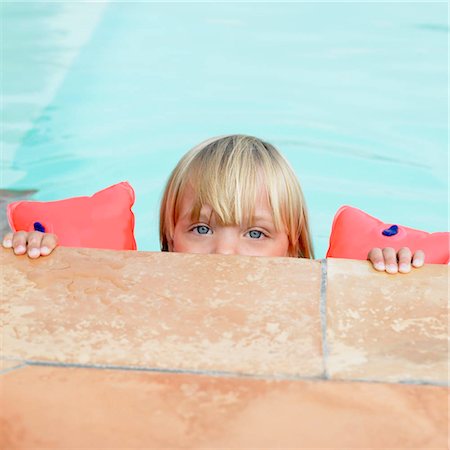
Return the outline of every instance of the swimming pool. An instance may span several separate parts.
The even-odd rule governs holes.
[[[1,185],[3,189],[36,189],[35,200],[50,200],[92,193],[118,181],[128,180],[136,190],[136,237],[139,250],[158,250],[158,207],[165,180],[182,154],[206,137],[231,133],[243,133],[259,136],[278,146],[298,173],[309,207],[316,257],[324,257],[334,212],[343,204],[354,205],[386,221],[431,231],[448,230],[448,35],[446,3],[128,3],[37,3],[15,2],[2,4],[3,46],[3,128]]]

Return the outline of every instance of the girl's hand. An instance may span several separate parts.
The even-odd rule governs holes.
[[[411,260],[412,262],[412,266],[418,268],[424,265],[425,255],[422,250],[418,250],[412,255],[411,249],[404,247],[397,252],[392,248],[386,248],[382,249],[378,248],[374,248],[368,253],[368,258],[372,263],[375,269],[379,271],[385,271],[389,273],[394,274],[398,272],[403,273],[407,273],[411,271]]]
[[[2,244],[4,248],[13,248],[15,255],[22,255],[27,253],[30,258],[34,259],[40,256],[46,256],[50,254],[57,245],[57,239],[56,235],[48,233],[43,233],[38,231],[30,232],[20,231],[13,233],[9,233],[4,236]]]

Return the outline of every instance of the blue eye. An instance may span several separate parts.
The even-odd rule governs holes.
[[[253,239],[258,239],[262,237],[263,235],[263,233],[261,231],[257,230],[253,230],[249,231],[249,236]]]
[[[196,230],[198,234],[202,234],[203,235],[208,234],[208,233],[210,230],[210,228],[204,225],[201,225],[194,227],[194,230]]]

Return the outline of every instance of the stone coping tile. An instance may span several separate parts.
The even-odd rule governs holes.
[[[21,448],[123,448],[194,449],[331,448],[335,449],[364,448],[447,448],[448,391],[445,387],[323,381],[275,381],[179,374],[166,374],[131,371],[44,367],[33,366],[1,376],[2,406],[0,413],[0,447],[10,450]]]
[[[326,300],[327,304],[327,343],[328,353],[327,364],[328,374],[334,379],[364,379],[386,381],[412,381],[448,384],[448,265],[427,265],[408,274],[399,274],[393,275],[378,273],[373,277],[374,270],[369,263],[339,259],[328,259]]]
[[[0,254],[3,301],[0,305],[3,339],[2,355],[12,358],[70,363],[220,371],[267,375],[279,374],[315,377],[323,374],[320,310],[321,269],[318,261],[287,258],[266,258],[81,249],[57,248],[51,256],[32,261],[26,256],[17,257],[3,248]]]

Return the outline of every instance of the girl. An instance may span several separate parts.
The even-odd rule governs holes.
[[[255,137],[240,135],[231,135],[207,140],[192,149],[182,158],[173,171],[165,188],[160,211],[160,238],[162,251],[211,254],[212,253],[257,256],[270,256],[314,258],[306,206],[298,180],[289,164],[274,146]],[[415,268],[424,264],[424,253],[417,250],[413,256],[408,248],[402,248],[397,254],[393,248],[374,248],[368,253],[368,258],[377,270],[393,273],[411,271],[411,261]],[[57,236],[38,232],[21,232],[7,234],[2,242],[4,247],[13,248],[16,255],[27,253],[31,259],[50,254],[57,244]]]

